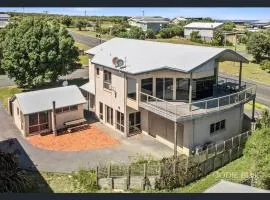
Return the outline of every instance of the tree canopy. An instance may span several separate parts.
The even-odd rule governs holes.
[[[86,28],[87,24],[87,21],[85,20],[77,20],[75,24],[76,28],[78,28],[79,31],[83,30],[82,29],[82,28]]]
[[[69,27],[72,23],[72,18],[66,15],[61,18],[61,23],[66,26]]]
[[[5,35],[5,39],[2,43],[3,48],[2,53],[3,57],[1,61],[1,66],[7,73],[10,78],[14,78],[17,84],[22,87],[36,87],[43,84],[47,81],[53,82],[57,80],[60,75],[65,75],[75,70],[78,65],[79,58],[78,57],[78,49],[74,45],[74,39],[69,34],[66,28],[60,26],[60,24],[54,21],[49,21],[42,19],[25,18],[25,19],[9,28],[9,29]]]
[[[246,45],[248,52],[252,54],[256,62],[259,63],[264,58],[270,59],[270,31],[266,32],[255,32],[251,34],[249,34],[249,37]]]

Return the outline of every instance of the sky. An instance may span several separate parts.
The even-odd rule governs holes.
[[[191,17],[210,17],[214,19],[233,20],[255,20],[270,19],[270,7],[268,8],[214,8],[167,8],[142,8],[138,7],[116,8],[111,7],[109,8],[94,7],[88,8],[90,7],[80,8],[76,7],[68,8],[61,8],[57,7],[49,8],[43,7],[45,8],[17,8],[0,8],[0,12],[24,12],[38,13],[42,13],[46,11],[50,14],[55,14],[78,15],[85,15],[86,10],[86,15],[109,16],[138,16],[142,15],[142,11],[144,11],[145,16],[161,16],[171,18],[178,16]]]

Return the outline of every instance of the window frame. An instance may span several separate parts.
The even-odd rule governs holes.
[[[224,119],[217,122],[213,123],[210,124],[210,128],[209,133],[210,131],[210,135],[213,135],[220,132],[224,131],[226,128],[226,119]]]
[[[42,112],[41,112],[29,114],[29,116],[28,129],[30,134],[33,133],[48,129],[49,129],[49,116],[48,111],[44,111]],[[37,123],[30,125],[30,117],[34,115],[36,115],[35,118],[37,118]],[[44,122],[40,123],[40,115],[41,113],[45,113],[46,115],[46,122]]]
[[[104,119],[103,116],[104,118],[103,111],[104,113],[103,103],[101,102],[99,102],[99,117],[102,121]],[[102,111],[101,109],[102,107]]]
[[[124,120],[125,120],[124,117],[124,113],[121,112],[117,110],[116,113],[116,129],[124,133],[124,123],[125,125]]]
[[[103,81],[103,88],[110,90],[113,88],[111,88],[112,82],[112,73],[110,71],[104,70]]]

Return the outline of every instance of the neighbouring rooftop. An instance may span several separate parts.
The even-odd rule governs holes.
[[[136,16],[129,19],[130,20],[143,23],[169,23],[170,21],[170,19],[158,16]]]
[[[115,69],[112,58],[117,57],[125,61],[125,68],[119,70],[132,74],[138,74],[158,70],[167,69],[184,72],[188,72],[193,71],[206,64],[212,60],[217,59],[220,61],[248,62],[248,60],[241,55],[234,51],[229,49],[212,47],[167,43],[132,39],[118,38],[114,38],[86,51],[89,54],[94,55],[91,62],[96,64]]]
[[[201,22],[192,22],[192,23],[185,25],[184,28],[191,28],[206,29],[214,29],[222,25],[224,23],[220,23],[214,22],[215,23]]]
[[[82,104],[86,103],[86,101],[78,87],[74,85],[69,86],[47,89],[40,90],[34,91],[15,94],[15,98],[17,98],[20,108],[23,114],[29,114],[43,111],[52,110],[52,102],[55,101],[56,107],[57,108],[74,105]]]
[[[213,186],[207,189],[204,193],[269,193],[270,191],[268,190],[266,190],[242,184],[230,182],[228,181],[222,180]]]

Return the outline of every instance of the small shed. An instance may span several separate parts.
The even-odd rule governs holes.
[[[61,129],[65,127],[65,122],[84,118],[83,105],[86,101],[79,88],[74,85],[69,86],[53,88],[15,94],[10,100],[9,104],[10,112],[13,118],[15,124],[24,136],[43,133]],[[52,105],[55,103],[55,106]]]

